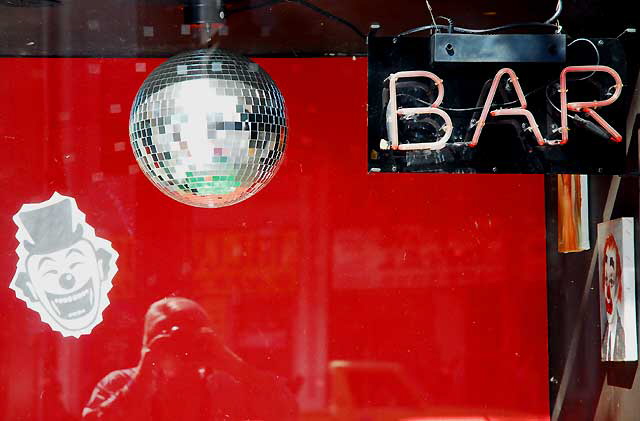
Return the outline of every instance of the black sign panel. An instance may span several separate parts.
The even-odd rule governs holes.
[[[636,61],[617,39],[583,39],[569,40],[563,35],[472,35],[439,34],[431,37],[369,37],[369,135],[368,150],[370,171],[395,172],[623,174],[627,172],[625,156],[625,127],[628,109],[638,71]]]

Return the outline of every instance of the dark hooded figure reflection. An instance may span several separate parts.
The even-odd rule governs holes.
[[[144,335],[140,361],[136,367],[114,371],[97,384],[83,412],[83,420],[132,420],[149,421],[169,420],[236,421],[247,420],[284,421],[297,419],[297,407],[294,398],[281,380],[251,367],[226,347],[213,330],[207,313],[199,304],[184,298],[166,298],[152,304],[146,314]]]

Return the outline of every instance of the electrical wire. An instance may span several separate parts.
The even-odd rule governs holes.
[[[577,38],[568,44],[567,47],[569,47],[580,41],[589,43],[593,48],[596,54],[597,60],[597,64],[595,65],[600,65],[600,54],[599,50],[595,44],[590,40],[586,38]],[[553,84],[557,83],[557,80],[547,85],[547,89],[545,91],[545,96],[549,104],[559,113],[562,111],[554,104],[549,95],[549,87]],[[586,80],[592,77],[597,71],[593,71],[593,72],[586,76],[581,78],[573,79],[570,81],[581,81]],[[568,117],[574,120],[580,120],[572,115],[568,113]]]
[[[557,20],[563,10],[562,0],[558,0],[555,12],[553,16],[544,22],[529,22],[509,24],[485,29],[473,29],[453,26],[452,20],[448,17],[438,16],[438,19],[444,19],[448,21],[449,26],[436,24],[431,7],[427,0],[426,3],[432,18],[433,24],[414,28],[403,32],[397,35],[394,39],[419,32],[430,30],[445,30],[450,33],[483,34],[498,32],[519,28],[532,28],[536,27],[557,30],[559,27],[552,23]],[[305,0],[267,0],[257,4],[236,8],[227,11],[228,16],[238,13],[253,10],[284,3],[294,3],[307,8],[328,18],[348,27],[361,38],[366,40],[366,35],[352,23],[345,19],[331,13]]]
[[[470,34],[486,34],[520,28],[547,28],[556,31],[560,28],[555,24],[553,22],[557,21],[563,9],[562,0],[558,0],[555,12],[552,17],[543,22],[528,22],[508,24],[491,28],[481,29],[473,29],[455,26],[451,26],[452,32]],[[435,29],[443,29],[443,25],[437,25],[427,25],[411,29],[398,34],[394,39],[415,33]]]
[[[313,11],[350,28],[355,33],[364,40],[366,40],[366,35],[352,23],[345,19],[333,14],[328,11],[313,4],[305,0],[268,0],[261,3],[240,8],[233,9],[228,11],[226,15],[231,15],[242,12],[261,8],[284,3],[293,3],[307,8]]]
[[[544,23],[551,24],[558,20],[558,19],[561,14],[563,9],[563,5],[562,0],[558,0],[556,8],[556,10],[553,16],[544,22]]]
[[[466,112],[479,111],[483,110],[484,106],[465,108],[452,108],[440,106],[438,108],[448,112]],[[426,106],[432,106],[432,104],[425,101],[412,95],[399,93],[397,96],[402,96],[409,97]],[[493,104],[492,103],[491,108],[497,108],[504,107],[512,105],[519,103],[519,100],[515,100],[503,103]],[[538,87],[523,96],[528,97],[540,91],[548,86],[548,84]]]
[[[509,24],[487,29],[470,29],[453,26],[451,29],[456,33],[473,34],[487,34],[496,32],[500,32],[513,29],[526,27],[531,28],[535,27],[557,30],[558,26],[551,24],[536,22],[528,22],[522,23]],[[394,39],[419,32],[434,29],[449,29],[449,27],[442,25],[426,25],[405,31],[395,36]]]
[[[230,15],[242,12],[258,9],[281,3],[284,0],[267,0],[260,3],[254,4],[247,6],[235,8],[226,11],[226,15]]]
[[[428,8],[429,13],[431,17],[432,22],[434,26],[437,26],[433,12],[432,8],[429,2],[429,0],[425,0],[427,8]]]
[[[616,39],[620,39],[623,35],[628,34],[634,34],[638,31],[637,30],[636,28],[627,28],[619,34],[616,38]]]
[[[419,27],[410,29],[399,34],[394,37],[394,41],[401,37],[415,33],[429,30],[438,29],[447,29],[449,28],[445,25],[427,25]]]
[[[600,54],[599,50],[595,44],[590,40],[586,38],[577,38],[568,44],[567,47],[569,47],[580,41],[589,43],[593,48],[596,54],[597,61],[596,65],[600,65]],[[575,79],[573,79],[579,81],[583,80],[586,80],[592,77],[596,72],[597,71],[593,71],[592,73],[587,76],[581,78]]]
[[[439,16],[435,18],[438,19],[442,19],[447,21],[448,23],[448,31],[449,33],[453,33],[453,29],[454,25],[453,24],[453,20],[447,17],[443,16]],[[434,23],[435,25],[435,22]]]
[[[546,86],[545,92],[545,96],[548,103],[560,114],[562,113],[562,112],[559,107],[556,106],[553,102],[549,95],[549,89],[547,89],[553,85],[554,84],[558,81],[554,81]],[[576,117],[568,113],[567,114],[568,117],[576,121]]]
[[[485,34],[504,31],[519,28],[531,28],[535,27],[542,28],[557,30],[557,26],[553,24],[544,23],[536,22],[526,22],[522,23],[517,23],[504,25],[492,28],[482,29],[471,29],[458,27],[454,27],[454,31],[459,33],[474,34]]]

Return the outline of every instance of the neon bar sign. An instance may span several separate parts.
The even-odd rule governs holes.
[[[560,74],[561,125],[556,131],[561,133],[560,139],[545,139],[542,135],[534,116],[527,108],[527,102],[515,72],[508,68],[501,69],[495,76],[474,132],[471,142],[465,143],[470,147],[477,146],[483,128],[489,115],[493,117],[506,116],[522,116],[526,118],[529,124],[528,130],[532,132],[539,146],[549,145],[553,146],[566,144],[569,139],[568,112],[585,112],[609,134],[612,141],[618,143],[622,141],[622,136],[604,119],[595,110],[612,104],[619,98],[623,85],[619,74],[613,69],[607,66],[595,65],[592,66],[571,66],[564,69]],[[453,131],[453,126],[451,118],[444,109],[439,108],[444,98],[444,81],[432,72],[424,71],[404,71],[392,74],[387,79],[389,83],[389,99],[386,118],[390,143],[383,139],[381,143],[381,149],[406,150],[438,150],[445,147]],[[603,72],[609,74],[615,81],[615,90],[609,99],[586,102],[568,102],[567,93],[567,74],[579,72]],[[440,116],[444,121],[444,125],[439,128],[445,132],[437,141],[409,144],[400,144],[398,137],[398,116],[425,115],[433,114]],[[396,84],[399,79],[423,77],[432,80],[438,90],[438,95],[435,101],[429,107],[407,108],[397,109]],[[499,84],[504,76],[508,76],[518,97],[519,107],[489,111]]]

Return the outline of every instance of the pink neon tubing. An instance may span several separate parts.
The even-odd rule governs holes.
[[[445,127],[445,133],[443,137],[436,142],[405,144],[398,145],[397,150],[422,150],[426,149],[433,150],[438,150],[443,148],[449,139],[452,133],[453,125],[451,118],[446,112],[438,108],[432,107],[425,107],[423,108],[410,108],[402,109],[397,111],[397,115],[431,114],[435,114],[441,117],[445,122],[444,129]]]
[[[610,139],[619,144],[622,140],[622,136],[605,120],[594,110],[590,108],[585,108],[585,112],[589,115],[597,122],[611,135]]]
[[[510,79],[513,84],[522,107],[518,108],[522,110],[526,109],[527,104],[526,100],[515,73],[511,68],[502,68],[495,76],[480,117],[477,123],[473,138],[469,145],[469,146],[474,147],[478,144],[480,134],[486,122],[487,117],[489,113],[489,109],[492,103],[500,81],[505,74],[509,75]]]
[[[568,142],[568,110],[575,111],[582,111],[588,114],[610,134],[612,140],[616,142],[622,142],[622,136],[592,108],[609,106],[619,98],[623,86],[619,74],[611,67],[599,66],[569,66],[562,71],[560,79],[561,115],[561,129],[562,138],[558,140],[552,140],[544,139],[531,112],[525,110],[526,104],[521,88],[514,73],[511,69],[503,69],[499,71],[495,78],[472,140],[469,146],[476,147],[482,128],[486,121],[486,116],[493,100],[499,81],[504,74],[509,73],[521,103],[521,108],[515,108],[491,111],[492,116],[520,115],[526,117],[529,122],[532,131],[539,145],[562,145]],[[609,99],[599,101],[567,103],[567,74],[576,72],[606,72],[615,79],[615,91]]]
[[[451,120],[447,113],[437,107],[442,103],[444,96],[444,90],[443,81],[438,76],[431,72],[425,71],[405,71],[389,75],[389,89],[391,113],[393,117],[389,123],[390,125],[389,135],[391,143],[391,148],[395,150],[435,150],[443,148],[451,136],[453,129],[453,125]],[[413,115],[415,114],[436,114],[443,118],[445,122],[445,135],[438,142],[419,143],[404,145],[399,145],[397,115]],[[397,80],[404,78],[412,78],[414,77],[424,77],[432,80],[438,89],[438,95],[436,99],[430,107],[397,109],[396,84]]]
[[[546,140],[543,137],[539,129],[539,127],[532,113],[528,110],[520,108],[515,108],[511,109],[496,110],[491,112],[491,116],[497,116],[516,115],[525,116],[528,121],[532,131],[539,145],[545,145]]]
[[[607,66],[601,66],[573,66],[565,68],[562,72],[560,78],[561,86],[560,90],[561,96],[561,108],[562,138],[559,142],[551,140],[547,141],[548,144],[566,144],[568,140],[568,110],[575,111],[584,111],[592,117],[610,134],[612,139],[617,142],[622,140],[621,135],[611,127],[608,123],[592,110],[592,108],[608,106],[614,102],[619,98],[623,85],[619,74],[613,69]],[[616,82],[614,94],[608,100],[585,102],[581,102],[567,103],[567,73],[577,73],[578,72],[605,72],[612,76]]]

